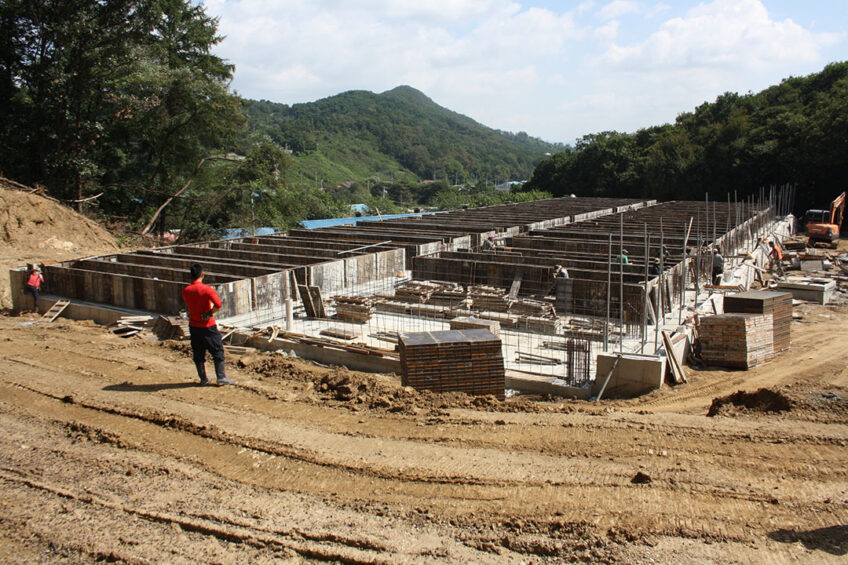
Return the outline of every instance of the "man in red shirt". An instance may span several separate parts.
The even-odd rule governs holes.
[[[189,327],[193,357],[197,370],[201,386],[208,383],[205,366],[205,352],[209,351],[213,359],[218,384],[233,384],[234,382],[226,377],[225,372],[224,351],[221,334],[218,329],[213,314],[222,307],[222,302],[215,290],[202,282],[204,274],[201,264],[193,264],[190,270],[192,283],[182,289],[182,297],[187,306],[189,317]]]
[[[38,308],[40,288],[44,281],[40,268],[36,265],[34,265],[28,275],[26,282],[26,287],[34,299],[34,309],[37,314]]]

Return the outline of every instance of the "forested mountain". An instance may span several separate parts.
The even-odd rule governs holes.
[[[275,142],[292,150],[295,160],[290,177],[300,182],[305,178],[329,185],[373,177],[400,180],[403,174],[410,183],[422,179],[442,179],[454,184],[487,179],[491,182],[527,178],[545,154],[563,148],[531,137],[524,133],[513,134],[490,129],[465,116],[441,107],[419,91],[409,86],[400,86],[380,94],[364,91],[351,91],[314,102],[289,106],[264,100],[250,103],[248,109],[251,131],[269,136]]]
[[[706,192],[711,198],[722,199],[735,190],[741,196],[757,192],[761,186],[797,184],[796,212],[812,207],[824,207],[848,185],[848,62],[830,64],[820,72],[804,77],[792,77],[760,92],[742,95],[728,92],[690,112],[680,114],[674,123],[645,129],[629,134],[612,131],[586,135],[574,146],[545,160],[534,172],[526,188],[550,191],[556,195],[574,193],[580,196],[635,196],[665,199],[703,199]]]

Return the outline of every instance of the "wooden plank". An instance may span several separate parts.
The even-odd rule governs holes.
[[[673,345],[669,333],[665,331],[662,331],[663,344],[667,355],[669,365],[671,369],[672,377],[676,385],[688,382],[686,378],[685,373],[679,361],[674,353]]]
[[[523,279],[523,272],[516,272],[508,295],[509,299],[516,299]]]
[[[297,286],[301,300],[307,315],[307,317],[313,318],[317,318],[315,307],[312,301],[312,296],[307,286],[299,284]]]
[[[318,286],[309,285],[308,288],[308,292],[311,298],[312,305],[315,312],[316,317],[321,318],[325,318],[326,314],[320,289]]]

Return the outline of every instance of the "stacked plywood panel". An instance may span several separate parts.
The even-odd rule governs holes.
[[[463,392],[473,395],[493,395],[500,399],[504,399],[505,377],[500,339],[485,328],[429,332],[405,333],[399,335],[398,345],[402,371],[402,384],[416,389],[437,392]]]
[[[430,295],[428,304],[447,306],[458,308],[467,306],[470,302],[462,285],[458,283],[440,283],[440,287]]]
[[[371,319],[375,311],[374,305],[372,299],[368,297],[354,296],[334,296],[336,311],[336,317],[341,320],[359,323],[365,323]]]
[[[701,356],[706,364],[748,369],[772,359],[774,355],[773,334],[773,317],[769,314],[747,314],[732,313],[701,318],[700,326]]]
[[[724,313],[768,314],[773,317],[773,340],[775,352],[782,352],[790,347],[790,330],[792,318],[792,294],[788,292],[762,291],[750,291],[724,297]]]
[[[472,301],[472,309],[480,311],[507,312],[512,302],[508,297],[505,289],[483,285],[474,285],[470,291],[470,297]]]
[[[427,281],[410,281],[398,287],[395,292],[395,300],[413,303],[423,303],[427,302],[432,294],[439,289],[440,284]]]
[[[486,329],[496,336],[500,336],[500,321],[483,319],[472,317],[456,317],[450,321],[450,329]]]
[[[556,317],[556,313],[554,307],[550,302],[528,299],[517,299],[509,306],[509,312],[512,314],[527,316],[552,318]]]

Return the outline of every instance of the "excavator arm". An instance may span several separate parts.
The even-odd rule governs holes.
[[[846,193],[842,192],[831,204],[830,209],[830,224],[835,224],[838,228],[842,223],[846,197]]]

